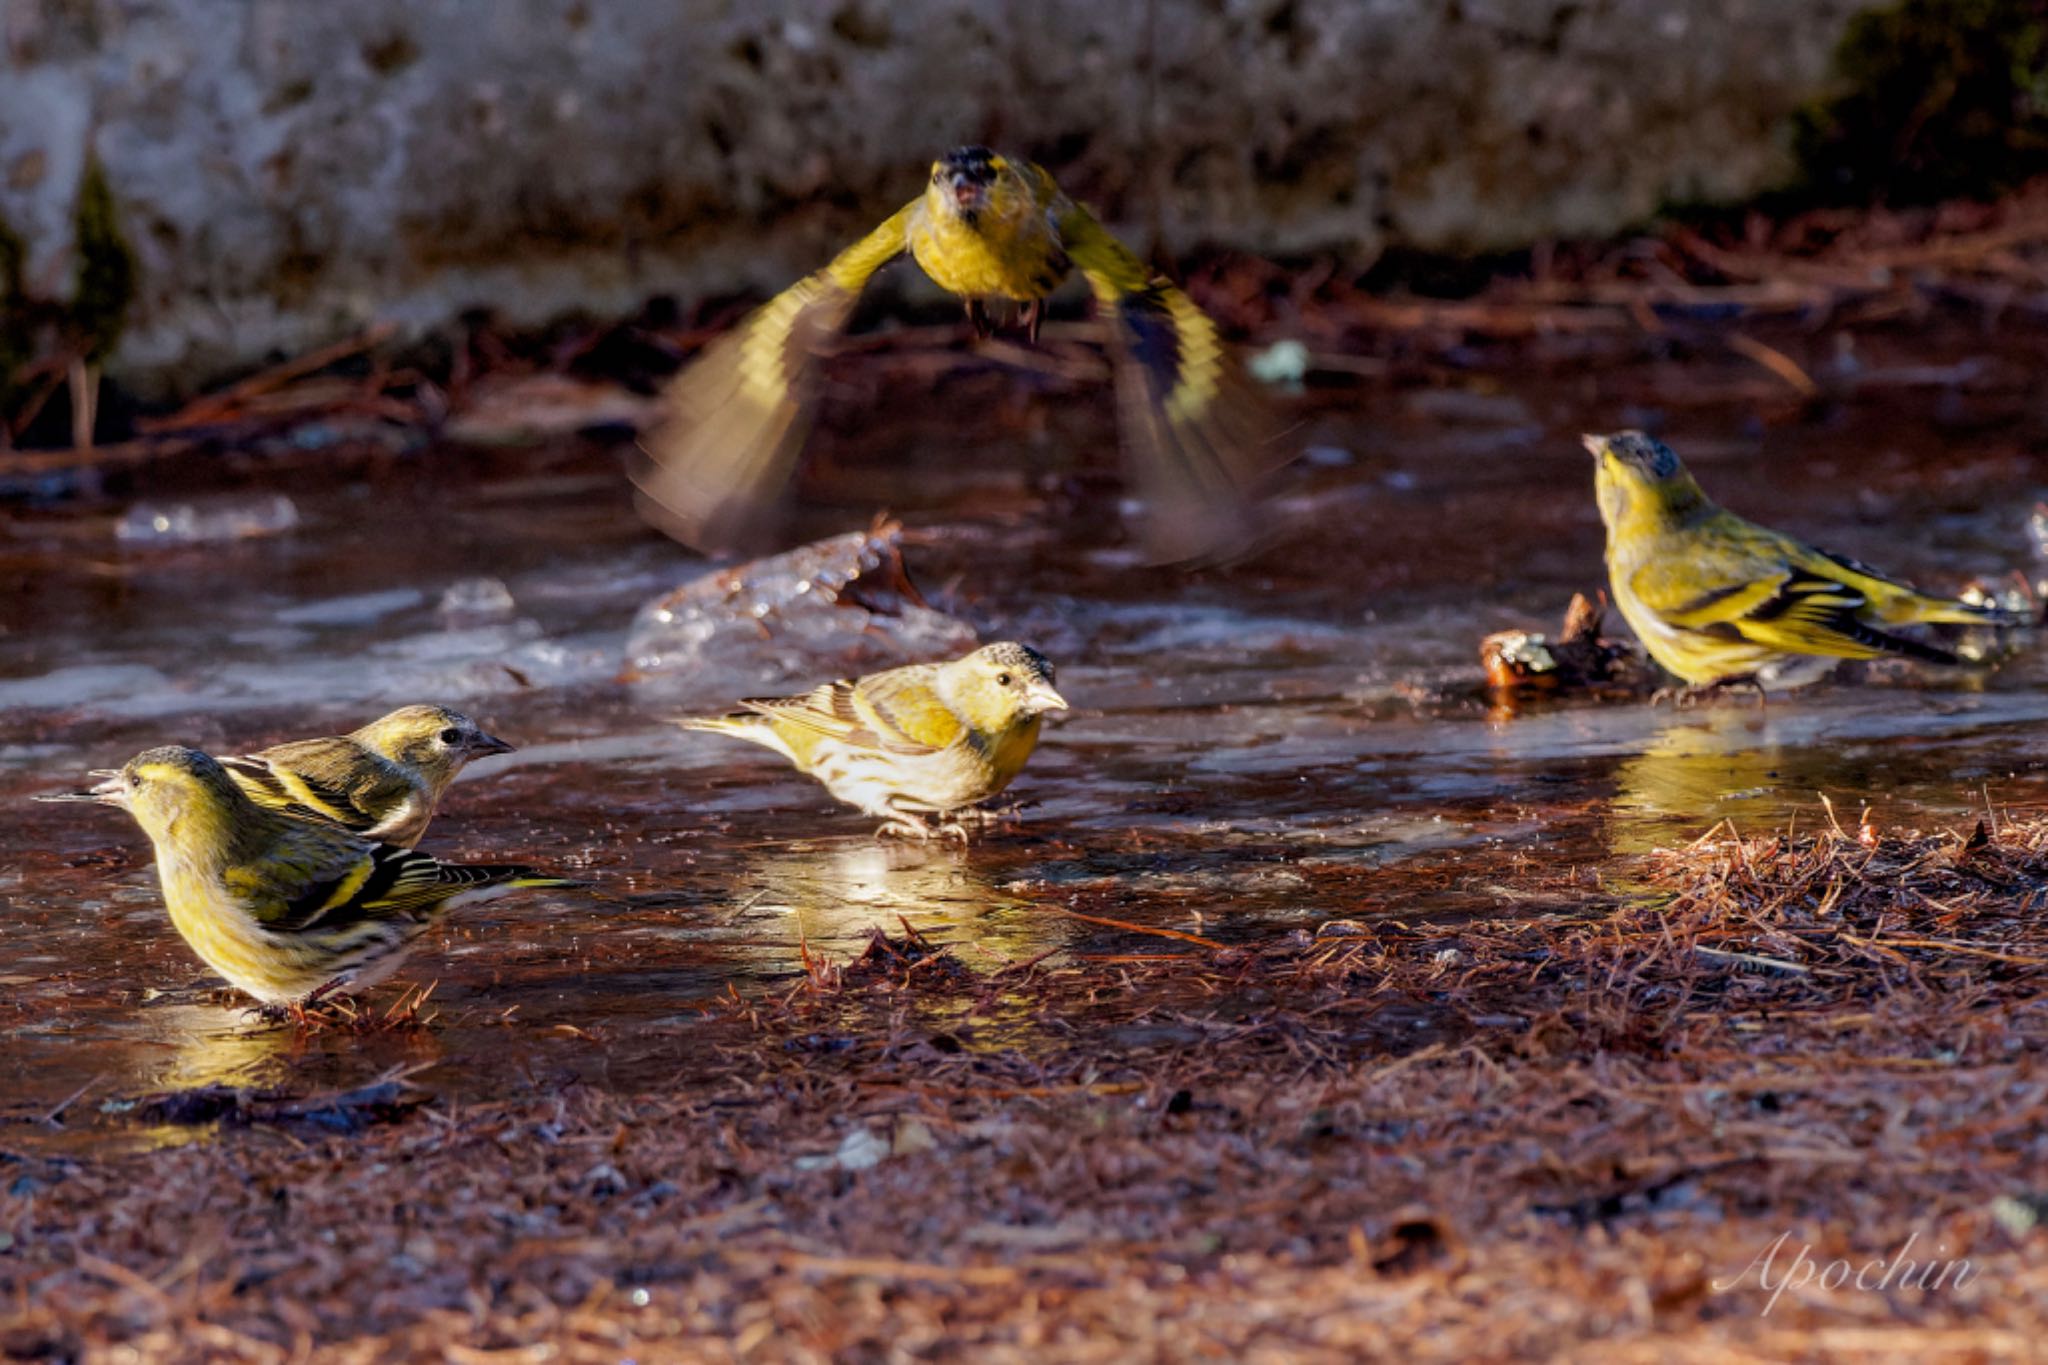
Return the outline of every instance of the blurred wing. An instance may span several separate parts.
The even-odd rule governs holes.
[[[843,744],[907,756],[936,752],[957,738],[962,726],[930,690],[929,669],[914,666],[886,671],[858,681],[842,680],[821,686],[806,694],[788,698],[743,700],[740,704],[751,711],[816,732]]]
[[[673,380],[663,395],[663,417],[641,441],[646,457],[634,470],[644,516],[669,534],[698,550],[714,551],[745,542],[758,532],[787,483],[809,428],[810,407],[815,396],[817,352],[844,328],[862,288],[877,270],[903,251],[911,207],[907,205],[816,273],[797,282],[716,341]]]
[[[1133,481],[1148,510],[1147,541],[1161,559],[1184,559],[1239,548],[1253,535],[1260,483],[1283,461],[1267,405],[1228,352],[1214,324],[1181,289],[1148,271],[1142,262],[1080,206],[1062,202],[1056,220],[1070,259],[1088,280],[1099,307],[1108,318],[1122,429]]]

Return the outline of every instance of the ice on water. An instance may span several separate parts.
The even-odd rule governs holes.
[[[714,569],[643,605],[635,619],[626,644],[627,664],[636,677],[694,693],[719,694],[798,684],[966,652],[978,643],[970,625],[925,604],[904,573],[898,530],[886,526],[873,531],[835,537],[732,568]]]
[[[276,536],[295,530],[300,521],[297,505],[284,495],[224,498],[172,504],[136,503],[115,523],[115,536],[121,543],[142,546],[168,546],[209,543]]]

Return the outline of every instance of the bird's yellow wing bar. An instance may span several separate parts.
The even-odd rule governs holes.
[[[646,457],[634,472],[648,519],[691,547],[711,552],[746,542],[759,528],[786,485],[809,430],[817,353],[843,330],[863,287],[876,271],[906,250],[906,230],[914,204],[904,207],[817,272],[792,285],[715,342],[673,380],[663,395],[664,416],[641,440]]]
[[[839,680],[816,687],[807,693],[790,697],[741,699],[739,705],[749,711],[796,725],[834,739],[846,739],[861,727],[862,719],[853,702],[854,681]]]
[[[1780,652],[1860,659],[1895,653],[1946,664],[1956,661],[1951,653],[1889,632],[1862,618],[1870,599],[1860,588],[1830,575],[1815,574],[1789,564],[1779,564],[1775,573],[1715,583],[1694,565],[1661,563],[1638,571],[1630,585],[1640,596],[1647,587],[1654,596],[1643,598],[1665,624],[1679,630],[1743,640]],[[1689,600],[1671,600],[1682,583],[1695,594]]]
[[[413,793],[411,785],[395,772],[362,778],[351,784],[345,774],[333,774],[334,781],[315,764],[296,766],[287,759],[244,754],[219,760],[240,788],[258,804],[301,819],[312,818],[326,820],[358,834],[376,826]]]
[[[1282,461],[1264,403],[1233,361],[1215,325],[1184,291],[1151,271],[1084,208],[1061,199],[1055,207],[1056,223],[1069,258],[1088,282],[1097,305],[1110,325],[1110,344],[1127,459],[1137,491],[1147,506],[1147,541],[1161,559],[1179,559],[1234,548],[1249,538],[1259,482]]]
[[[346,825],[360,814],[352,812],[346,793],[320,783],[309,781],[278,767],[265,758],[252,755],[225,757],[219,761],[242,791],[258,805],[304,817],[310,816]]]
[[[475,887],[508,883],[517,886],[573,886],[573,881],[542,875],[517,865],[447,865],[429,856],[391,845],[364,846],[360,854],[309,883],[291,901],[279,903],[259,915],[265,928],[275,933],[333,932],[360,922],[387,920],[430,910],[460,892]]]
[[[939,751],[957,741],[966,730],[959,717],[946,707],[933,687],[931,671],[914,666],[871,675],[857,690],[853,700],[879,747],[893,753],[909,755]]]
[[[842,680],[826,684],[798,697],[742,700],[743,708],[817,732],[844,744],[908,755],[933,752],[958,738],[959,722],[930,692],[929,685],[913,683],[907,676],[918,670],[894,670],[859,681]]]
[[[1771,594],[1756,603],[1732,624],[1747,639],[1775,649],[1850,658],[1870,658],[1886,652],[1904,652],[1895,640],[1863,622],[1858,614],[1869,603],[1866,595],[1837,580],[1793,570]]]

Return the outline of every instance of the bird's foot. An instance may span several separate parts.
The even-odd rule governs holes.
[[[1017,797],[1010,797],[974,808],[975,814],[987,827],[1018,822],[1022,819],[1024,810],[1038,803],[1034,800]]]
[[[265,1007],[282,1010],[282,1017],[301,1029],[313,1028],[322,1022],[323,1017],[319,1012],[319,1007],[335,997],[349,985],[349,977],[339,976],[324,983],[299,1000],[283,1006]]]
[[[898,838],[927,843],[937,840],[956,841],[964,846],[976,835],[987,830],[998,819],[997,815],[977,807],[968,807],[943,813],[899,813],[878,829],[876,837],[882,840]]]
[[[1719,699],[1738,687],[1753,689],[1759,710],[1767,704],[1768,692],[1756,675],[1750,674],[1716,680],[1708,683],[1672,688],[1661,688],[1652,694],[1649,702],[1653,707],[1668,701],[1678,710],[1687,710]]]
[[[1012,824],[1020,820],[1027,802],[1011,799],[996,803],[963,808],[950,813],[946,828],[956,828],[984,835],[1002,825]]]

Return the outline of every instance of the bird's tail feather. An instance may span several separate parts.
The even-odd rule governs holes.
[[[1935,664],[1954,665],[1960,662],[1957,655],[1948,650],[1907,637],[1877,630],[1860,624],[1852,633],[1853,637],[1884,652]]]
[[[2032,623],[2026,615],[1998,606],[1911,594],[1881,605],[1878,616],[1888,625],[1929,624],[2005,628],[2018,628]]]
[[[758,714],[741,712],[717,716],[681,717],[675,719],[675,723],[687,730],[724,734],[751,739],[756,737],[755,732],[766,727],[765,719]]]
[[[543,873],[524,865],[461,864],[460,869],[479,883],[500,889],[575,888],[587,885],[584,881]]]
[[[676,723],[684,729],[723,735],[761,745],[794,762],[802,762],[773,723],[771,717],[755,712],[738,712],[719,716],[677,718]]]
[[[511,887],[523,889],[538,888],[577,888],[589,885],[582,880],[551,875],[534,873],[534,874],[516,876],[507,883]]]

